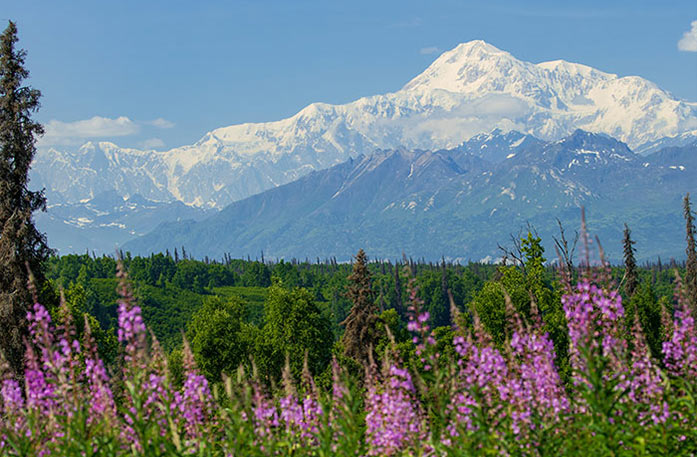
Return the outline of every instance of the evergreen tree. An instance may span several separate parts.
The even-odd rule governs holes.
[[[395,296],[395,302],[394,307],[400,317],[404,317],[405,314],[402,297],[402,289],[400,277],[400,264],[398,261],[395,263],[394,270]]]
[[[377,342],[376,323],[378,319],[374,296],[371,285],[371,276],[367,266],[367,260],[364,250],[360,249],[356,255],[352,273],[348,278],[349,282],[347,296],[352,303],[352,307],[348,316],[343,323],[345,330],[342,340],[345,355],[365,365],[368,361],[370,350],[375,350]]]
[[[443,257],[441,265],[441,299],[446,306],[445,319],[447,322],[447,324],[452,324],[452,316],[450,316],[449,296],[448,295],[449,286],[446,265],[444,257]]]
[[[628,333],[630,330],[629,318],[631,318],[631,324],[633,325],[636,313],[643,333],[652,355],[658,360],[662,359],[661,311],[661,304],[650,281],[646,281],[637,286],[635,292],[627,306],[627,312],[628,316],[626,324]],[[635,344],[631,340],[630,344]]]
[[[638,284],[637,267],[634,255],[635,251],[633,244],[636,244],[631,238],[631,231],[626,223],[625,225],[623,243],[625,269],[624,284],[624,288],[627,298],[631,298],[634,294],[637,288]]]
[[[688,192],[684,198],[684,215],[686,222],[686,236],[687,246],[686,250],[687,258],[686,265],[685,282],[691,306],[693,310],[697,310],[697,254],[695,242],[695,228],[693,215],[690,203],[689,194]]]
[[[38,110],[40,94],[38,90],[21,84],[30,74],[24,67],[26,51],[14,48],[18,40],[16,25],[11,21],[0,37],[0,282],[0,321],[3,327],[0,333],[0,348],[14,371],[20,373],[23,361],[23,340],[27,333],[26,314],[32,298],[27,286],[29,276],[28,269],[32,271],[39,285],[43,284],[42,264],[50,254],[44,235],[37,230],[32,219],[33,212],[40,209],[45,210],[46,202],[43,192],[28,191],[28,172],[36,151],[35,146],[36,137],[44,132],[43,127],[31,119],[31,114]]]

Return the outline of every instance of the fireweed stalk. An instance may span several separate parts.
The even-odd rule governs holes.
[[[410,373],[406,370],[386,361],[381,374],[382,382],[378,378],[377,370],[374,366],[370,368],[367,377],[368,386],[366,400],[366,438],[368,446],[368,455],[385,456],[400,455],[400,452],[417,447],[418,441],[425,438],[425,433],[422,426],[422,415],[419,404],[415,400],[415,392]]]
[[[546,425],[545,433],[553,433],[549,426],[556,426],[560,417],[568,411],[569,401],[561,382],[559,374],[554,364],[555,356],[554,345],[548,333],[544,332],[534,301],[531,305],[531,324],[523,323],[522,318],[513,307],[510,298],[506,295],[506,306],[508,319],[514,329],[510,340],[508,390],[512,431],[514,435],[519,436],[524,443],[539,447],[543,438],[537,432]],[[532,439],[533,435],[538,435],[537,439]]]

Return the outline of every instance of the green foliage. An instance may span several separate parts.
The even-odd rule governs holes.
[[[694,214],[691,208],[690,195],[688,192],[684,198],[684,216],[686,223],[686,253],[687,257],[686,264],[684,281],[687,291],[689,300],[693,310],[697,310],[697,250],[695,236]]]
[[[634,313],[636,314],[652,355],[657,360],[662,360],[662,351],[661,344],[662,340],[661,329],[661,305],[650,282],[644,282],[635,292],[628,304],[627,309],[627,322],[629,325],[629,318],[633,324]]]
[[[168,365],[169,375],[173,386],[177,388],[181,388],[184,383],[185,372],[183,364],[183,351],[181,347],[178,347],[170,352],[167,362]]]
[[[79,283],[75,283],[64,292],[64,298],[67,310],[71,314],[70,319],[74,324],[76,328],[78,341],[85,347],[85,325],[89,325],[92,336],[97,344],[99,355],[102,360],[108,365],[112,365],[116,363],[118,352],[118,342],[113,328],[107,329],[103,329],[99,322],[89,311],[86,289]],[[58,320],[65,322],[67,316],[60,316],[60,311],[54,308],[54,314],[58,314]]]
[[[428,311],[434,326],[444,326],[451,325],[450,304],[447,292],[449,289],[453,296],[454,301],[461,304],[468,302],[469,295],[468,292],[477,287],[472,284],[467,284],[466,279],[472,281],[476,280],[471,276],[467,278],[458,275],[451,269],[442,268],[422,272],[417,278],[416,285],[419,291],[419,297],[424,300],[424,310]]]
[[[136,287],[138,300],[142,307],[144,321],[153,332],[166,350],[170,350],[181,343],[181,334],[196,310],[200,308],[205,297],[187,289],[180,289],[174,286],[167,286],[163,288],[141,284]]]
[[[241,298],[245,305],[244,315],[245,321],[259,327],[263,326],[264,314],[264,303],[268,295],[268,289],[260,287],[223,286],[212,289],[212,293],[224,299],[232,296]]]
[[[303,354],[307,353],[308,363],[311,373],[316,375],[324,371],[330,361],[333,338],[330,321],[326,313],[317,305],[312,294],[305,289],[299,288],[288,290],[278,285],[274,285],[269,288],[269,292],[265,307],[265,323],[256,340],[255,359],[261,373],[265,373],[269,381],[280,379],[281,371],[287,355],[291,356],[290,363],[291,373],[296,379],[300,379],[303,362]]]
[[[503,345],[509,335],[507,335],[504,291],[509,295],[516,310],[523,316],[528,316],[530,301],[522,271],[518,268],[510,266],[500,268],[499,272],[501,276],[498,280],[487,282],[475,297],[472,306],[479,316],[482,323],[497,345]]]
[[[250,348],[253,344],[256,329],[244,322],[245,303],[239,297],[231,296],[224,300],[217,297],[211,297],[206,299],[201,307],[192,317],[187,326],[187,336],[196,360],[203,374],[211,381],[220,381],[222,373],[232,374],[242,363],[248,362],[247,358]]]
[[[246,266],[241,278],[243,284],[248,287],[267,287],[271,285],[271,274],[267,266],[260,262],[252,262]]]
[[[502,346],[510,336],[506,326],[505,300],[504,293],[509,296],[516,311],[525,319],[530,319],[531,306],[533,302],[542,320],[544,330],[548,332],[555,348],[556,364],[563,379],[568,379],[569,374],[568,357],[568,336],[565,317],[561,303],[561,290],[552,282],[551,277],[544,265],[545,260],[540,238],[529,232],[521,241],[522,265],[515,266],[499,267],[498,278],[485,283],[472,302],[472,306],[497,345]]]
[[[146,322],[169,353],[178,348],[188,323],[206,300],[217,297],[226,302],[231,296],[241,297],[244,304],[242,315],[245,331],[250,334],[265,327],[265,305],[271,287],[244,287],[242,278],[246,271],[268,272],[277,286],[288,291],[303,287],[330,324],[330,336],[326,345],[357,378],[362,377],[363,369],[359,363],[343,357],[343,345],[334,341],[341,338],[345,328],[340,325],[348,316],[352,302],[346,297],[353,265],[331,262],[325,264],[291,261],[263,264],[259,262],[229,259],[224,263],[206,263],[187,259],[176,262],[168,255],[133,257],[126,255],[123,263],[136,279],[133,284]],[[560,301],[561,289],[545,261],[539,238],[529,233],[520,243],[522,264],[504,267],[474,263],[466,265],[438,265],[410,262],[409,267],[415,274],[418,296],[424,300],[423,308],[431,314],[432,321],[449,322],[450,309],[445,309],[444,284],[452,293],[456,304],[462,311],[459,325],[467,328],[471,323],[471,310],[476,310],[498,344],[503,344],[508,336],[504,316],[505,303],[503,289],[509,294],[515,307],[525,318],[529,317],[531,295],[555,346],[556,363],[564,380],[569,381],[566,323]],[[50,258],[46,265],[47,276],[56,289],[63,287],[70,302],[79,301],[78,307],[97,320],[97,325],[90,324],[99,340],[99,351],[107,361],[114,360],[109,350],[101,352],[112,343],[101,341],[115,331],[117,300],[114,259],[106,256],[98,257],[82,254]],[[406,348],[405,281],[394,276],[398,265],[382,262],[365,263],[365,271],[371,276],[370,291],[380,309],[380,316],[376,315],[375,349],[378,356],[391,344],[384,329],[385,322],[395,336],[397,350],[409,359],[410,350]],[[659,339],[655,329],[660,327],[655,303],[665,303],[672,309],[674,270],[658,264],[637,268],[641,285],[632,301],[624,300],[628,314],[640,308],[641,324],[647,334],[647,341],[653,355],[660,355]],[[261,351],[257,336],[252,335],[253,341],[242,358],[245,363],[253,356],[265,376],[265,361],[271,351]],[[622,267],[612,269],[612,276],[618,282],[625,275]],[[197,282],[198,294],[189,287],[181,288],[185,279]],[[278,367],[285,359],[285,350],[281,350],[272,366]],[[331,377],[326,367],[321,373],[323,378]],[[48,286],[42,294],[51,295],[53,289]],[[302,351],[294,356],[302,360]],[[247,278],[259,276],[248,272]],[[47,301],[57,303],[57,297]]]
[[[638,284],[637,266],[634,254],[636,249],[632,246],[636,243],[631,238],[631,232],[628,226],[625,224],[623,243],[625,273],[623,278],[625,295],[629,298],[633,296],[637,288]]]
[[[392,350],[396,349],[399,353],[405,356],[414,349],[411,343],[411,337],[404,323],[403,323],[395,309],[389,309],[384,311],[380,314],[376,328],[377,334],[376,354],[381,355],[385,354],[386,350]]]

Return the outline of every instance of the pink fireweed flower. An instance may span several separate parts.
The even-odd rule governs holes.
[[[548,334],[539,330],[533,331],[522,329],[513,334],[510,342],[512,359],[509,387],[510,391],[510,401],[514,408],[513,419],[514,433],[519,433],[523,424],[530,425],[528,420],[533,414],[547,421],[555,421],[562,412],[567,410],[569,403],[554,362],[555,356],[554,346]]]
[[[51,329],[51,317],[47,310],[39,303],[35,303],[32,308],[32,311],[27,313],[27,318],[29,322],[29,326],[30,334],[35,342],[39,343],[45,343],[45,346],[51,346],[53,341],[53,333]]]
[[[98,358],[87,358],[85,361],[85,376],[87,380],[89,393],[91,398],[90,405],[90,422],[106,416],[113,417],[115,410],[113,395],[109,383],[109,379],[102,361]]]
[[[347,392],[347,388],[342,379],[342,375],[341,368],[338,362],[334,356],[331,363],[332,365],[332,394],[333,402],[335,403],[341,400],[346,396]]]
[[[420,356],[420,360],[424,371],[430,371],[436,365],[438,356],[435,351],[436,340],[432,331],[429,334],[430,328],[427,322],[431,317],[428,311],[422,311],[421,307],[424,303],[422,299],[418,297],[418,290],[415,284],[415,278],[410,278],[407,288],[409,295],[408,317],[409,321],[407,325],[407,330],[415,334],[412,338],[412,342],[416,346],[415,351],[416,355]]]
[[[308,394],[300,401],[293,395],[288,395],[281,398],[279,402],[280,408],[280,419],[285,425],[288,432],[299,435],[301,438],[306,439],[312,438],[318,431],[319,419],[323,412],[321,406],[313,396]]]
[[[127,363],[135,359],[138,351],[144,348],[145,344],[145,333],[146,331],[139,306],[129,306],[129,302],[121,301],[118,307],[118,341],[126,344],[125,357]]]
[[[197,438],[201,437],[201,427],[208,423],[212,415],[213,407],[212,398],[207,381],[205,377],[195,372],[188,372],[181,392],[174,393],[174,403],[184,424],[187,435],[192,438]]]
[[[640,418],[645,421],[648,417],[655,423],[663,423],[668,419],[669,413],[668,405],[663,399],[664,388],[659,368],[652,361],[649,351],[637,317],[632,327],[634,346],[630,354],[628,379],[619,385],[620,389],[628,389],[628,395],[624,400],[634,405],[649,409],[647,411],[640,411]]]
[[[72,354],[71,346],[64,338],[60,338],[57,351],[55,346],[54,332],[50,315],[44,306],[39,303],[35,303],[31,311],[27,313],[27,318],[29,323],[30,335],[35,346],[40,352],[40,362],[42,369],[55,374],[62,374],[64,370],[64,366],[70,361]]]
[[[509,401],[513,409],[511,413],[513,432],[517,434],[536,425],[530,421],[533,415],[548,421],[555,421],[561,412],[568,408],[569,401],[562,386],[560,377],[554,363],[555,355],[554,345],[547,332],[542,331],[542,322],[538,314],[535,302],[531,302],[531,311],[532,325],[524,325],[521,317],[515,309],[510,298],[506,295],[506,314],[511,327],[509,374]]]
[[[624,313],[621,297],[616,290],[609,291],[602,289],[586,280],[577,285],[575,290],[562,296],[562,302],[567,321],[570,341],[570,361],[573,368],[578,372],[582,373],[586,371],[587,365],[581,353],[583,347],[593,350],[600,350],[603,356],[609,358],[615,372],[608,375],[617,374],[623,370],[621,361],[626,351],[626,342],[621,336],[620,324]],[[578,375],[573,378],[576,385],[587,381]]]
[[[3,413],[7,416],[13,416],[19,413],[24,406],[24,398],[22,395],[21,388],[18,382],[12,378],[3,380],[0,392],[2,397],[3,405]]]
[[[96,342],[94,341],[88,319],[85,316],[85,370],[84,375],[87,381],[88,392],[91,398],[89,421],[91,422],[104,417],[114,418],[115,414],[115,406],[112,391],[109,384],[109,378],[103,363],[98,355]]]
[[[394,365],[389,368],[389,374],[381,386],[375,379],[368,379],[369,385],[366,400],[366,440],[369,448],[368,455],[377,455],[388,456],[395,455],[417,441],[423,438],[425,433],[422,427],[422,415],[418,403],[414,397],[414,387],[409,372]]]
[[[271,435],[272,431],[279,426],[279,419],[278,412],[272,401],[268,398],[264,394],[260,386],[255,383],[253,387],[253,396],[252,400],[254,416],[253,419],[255,426],[255,431],[258,436],[263,437]]]
[[[489,413],[486,419],[495,424],[500,420],[503,409],[503,405],[510,397],[510,387],[507,382],[509,372],[506,360],[498,349],[494,347],[491,339],[482,327],[478,318],[475,313],[474,319],[475,323],[474,330],[476,341],[468,334],[466,338],[462,336],[456,336],[453,340],[456,352],[459,356],[457,363],[459,368],[455,382],[455,392],[452,397],[449,409],[454,416],[454,420],[446,427],[452,437],[459,436],[460,430],[474,431],[478,427],[473,421],[473,408],[481,407]]]
[[[299,436],[306,441],[311,440],[318,430],[319,419],[322,414],[322,410],[321,406],[317,400],[317,391],[308,366],[308,360],[306,352],[302,374],[304,395],[298,396],[295,389],[294,382],[291,372],[288,357],[286,360],[286,364],[283,371],[283,381],[286,392],[286,395],[280,399],[280,418],[285,423],[286,431],[293,435]]]
[[[131,413],[125,415],[122,436],[133,443],[139,450],[142,444],[138,442],[135,432],[132,427],[134,423],[133,417],[138,413],[134,405],[141,403],[141,415],[144,420],[156,422],[160,425],[162,436],[167,432],[167,421],[163,408],[172,405],[171,390],[167,382],[167,378],[157,342],[154,339],[152,349],[153,357],[149,359],[147,351],[146,329],[142,317],[141,308],[133,303],[133,298],[128,288],[123,271],[120,265],[118,275],[121,279],[121,286],[119,292],[122,298],[118,307],[118,341],[125,345],[123,373],[125,380],[135,383],[133,394],[141,396],[141,401],[136,402],[130,395],[125,399],[127,410]]]
[[[213,415],[213,399],[206,378],[198,372],[188,341],[184,340],[184,367],[186,371],[186,378],[181,392],[174,392],[174,407],[177,411],[181,422],[183,422],[186,433],[189,438],[194,439],[200,438],[203,434],[202,428],[210,421]],[[161,398],[165,393],[160,393]]]
[[[35,352],[32,346],[27,344],[25,356],[26,357],[25,372],[25,392],[27,407],[40,410],[43,414],[48,414],[55,410],[56,404],[55,388],[53,383],[48,382],[45,374],[40,365]]]
[[[662,346],[665,364],[669,372],[675,376],[685,376],[691,378],[697,377],[697,332],[694,319],[686,305],[680,302],[674,314],[673,331],[668,340],[664,342]]]

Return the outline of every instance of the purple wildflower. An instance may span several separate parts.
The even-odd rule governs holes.
[[[659,369],[653,362],[637,317],[635,317],[632,330],[634,346],[630,354],[629,367],[629,374],[626,382],[621,384],[619,388],[628,388],[627,400],[634,406],[649,408],[649,412],[640,412],[640,419],[644,420],[649,416],[654,423],[664,423],[668,418],[669,414],[668,405],[663,399],[664,388]]]
[[[511,401],[516,408],[518,416],[513,420],[514,433],[519,433],[521,423],[527,423],[527,419],[533,414],[547,421],[554,421],[569,407],[569,401],[562,386],[559,375],[554,364],[555,353],[553,344],[547,333],[543,333],[538,329],[532,332],[524,329],[520,332],[514,333],[510,342],[513,357],[510,387],[511,395]]]
[[[668,372],[675,376],[685,376],[691,378],[697,377],[697,330],[693,316],[690,311],[690,301],[680,275],[676,273],[675,295],[677,303],[674,315],[674,319],[671,323],[668,313],[664,309],[662,316],[664,331],[668,340],[664,342],[662,346],[665,364]]]
[[[88,319],[85,317],[85,335],[86,347],[85,370],[85,377],[87,381],[89,394],[91,398],[89,421],[95,421],[105,417],[114,417],[115,413],[115,406],[111,389],[109,385],[109,379],[102,361],[98,356],[96,344],[92,336],[91,329]]]
[[[2,396],[3,406],[3,413],[7,416],[15,416],[21,411],[24,406],[24,398],[22,395],[21,388],[16,380],[12,379],[3,380],[0,392]]]
[[[26,356],[25,379],[26,400],[28,408],[37,409],[46,415],[55,409],[55,399],[54,384],[47,381],[44,371],[41,368],[35,352],[32,346],[27,344],[25,358]]]
[[[621,361],[626,351],[626,341],[621,337],[620,322],[624,314],[621,297],[616,290],[608,291],[602,289],[586,280],[578,284],[575,290],[562,296],[562,302],[567,321],[570,341],[570,359],[572,367],[579,373],[585,373],[587,365],[582,355],[581,348],[587,348],[593,351],[599,351],[605,357],[609,357],[616,375],[623,370]],[[577,385],[586,381],[583,377],[575,376],[573,381]]]
[[[185,340],[184,345],[184,367],[186,371],[186,378],[181,392],[175,392],[174,397],[174,406],[183,422],[185,431],[188,437],[192,439],[200,439],[203,435],[202,427],[206,425],[210,420],[213,414],[213,401],[206,378],[198,372],[194,362],[193,355],[187,342]]]
[[[255,432],[260,437],[266,437],[271,435],[272,431],[279,426],[279,418],[277,410],[272,401],[268,398],[264,394],[260,386],[255,383],[253,387],[254,394],[252,399],[254,416],[253,420],[255,425]]]
[[[692,378],[697,377],[697,333],[694,320],[686,306],[679,306],[675,313],[673,332],[669,340],[663,343],[663,350],[665,363],[667,368],[670,373],[676,376],[686,376]]]
[[[135,359],[137,352],[145,347],[145,334],[146,330],[142,318],[140,306],[132,306],[126,301],[120,301],[118,309],[118,341],[126,344],[126,354],[125,358],[127,363]]]
[[[367,414],[366,419],[366,437],[369,449],[368,455],[381,455],[388,456],[397,454],[417,440],[423,438],[422,417],[419,406],[414,397],[414,387],[409,372],[394,365],[389,368],[389,372],[385,382],[381,385],[374,379],[370,379],[366,401]]]

